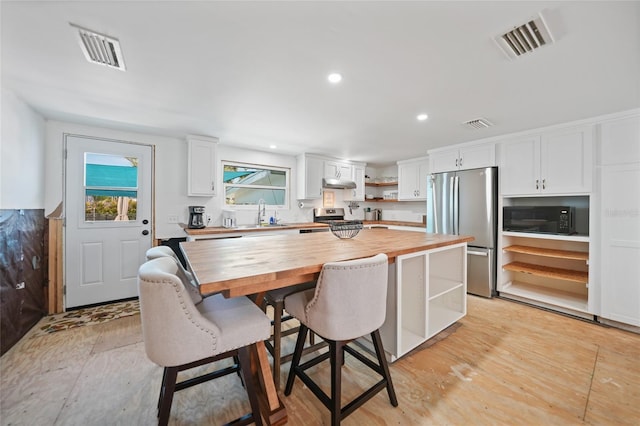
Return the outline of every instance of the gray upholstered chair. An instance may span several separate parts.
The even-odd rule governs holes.
[[[391,404],[396,407],[398,404],[379,332],[385,319],[388,278],[388,258],[384,253],[372,257],[348,261],[327,263],[323,267],[315,289],[292,294],[285,298],[285,309],[300,321],[301,325],[285,390],[285,396],[291,394],[295,378],[299,377],[316,396],[331,412],[331,424],[337,425],[357,408],[386,387]],[[341,368],[344,363],[345,351],[382,376],[381,380],[345,406],[341,407]],[[331,362],[331,398],[304,372],[305,370],[329,358]],[[300,365],[305,338],[309,329],[327,341],[329,345],[329,352],[323,353]],[[378,361],[378,365],[347,344],[353,340],[367,335],[371,337]]]
[[[266,292],[264,299],[264,311],[268,305],[273,306],[273,319],[271,323],[273,327],[273,331],[270,339],[265,342],[265,346],[272,356],[273,376],[276,389],[280,389],[280,380],[281,364],[291,361],[294,353],[282,354],[282,338],[297,333],[300,327],[292,327],[285,330],[282,329],[282,323],[294,319],[292,316],[284,312],[284,299],[290,294],[315,288],[316,281],[305,283],[273,290]],[[312,352],[326,346],[326,342],[315,343],[313,333],[310,333],[309,340],[310,345],[304,349],[302,354]]]
[[[168,423],[174,392],[215,378],[240,371],[248,395],[252,413],[237,420],[242,424],[256,423],[261,426],[261,420],[256,390],[251,371],[249,349],[257,342],[266,340],[270,334],[270,320],[255,304],[245,297],[225,299],[220,293],[204,298],[200,304],[194,304],[186,287],[190,284],[179,277],[179,265],[169,257],[161,257],[147,262],[140,267],[138,275],[138,285],[143,337],[146,353],[150,360],[164,368],[164,372],[158,405],[159,424],[164,426]],[[237,357],[239,362],[230,367],[177,383],[178,372],[223,359]]]
[[[199,285],[191,273],[184,268],[181,262],[173,250],[167,246],[155,246],[146,251],[146,259],[150,260],[162,257],[170,257],[176,262],[179,268],[178,270],[178,274],[182,280],[189,283],[191,285],[186,286],[190,296],[195,304],[202,302],[202,296],[200,292]]]

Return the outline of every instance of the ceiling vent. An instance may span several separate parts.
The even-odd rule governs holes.
[[[493,126],[493,124],[486,119],[482,118],[477,118],[463,123],[463,125],[464,125],[473,129],[482,129],[487,128],[491,126]]]
[[[555,42],[541,12],[537,17],[521,25],[514,26],[510,31],[495,37],[495,41],[503,52],[511,59],[516,58],[524,54],[532,52],[543,46]]]
[[[117,39],[83,28],[73,24],[70,24],[78,33],[81,48],[86,58],[90,62],[106,66],[124,71],[126,70],[120,45]]]

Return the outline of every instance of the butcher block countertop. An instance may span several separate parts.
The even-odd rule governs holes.
[[[472,241],[474,237],[381,229],[365,229],[352,239],[339,239],[330,232],[270,235],[259,238],[243,238],[203,240],[179,243],[189,266],[199,283],[202,293],[223,292],[227,297],[254,294],[316,279],[324,263],[368,257],[381,253],[387,254],[390,262],[394,262],[397,256]]]
[[[290,223],[274,226],[242,226],[233,228],[215,227],[209,227],[198,229],[188,229],[185,224],[181,224],[186,234],[191,236],[214,235],[218,235],[235,233],[266,232],[277,230],[296,229],[302,229],[325,228],[329,226],[325,223],[308,222],[304,223]],[[382,225],[401,226],[424,227],[424,223],[415,222],[393,221],[363,221],[363,225]]]

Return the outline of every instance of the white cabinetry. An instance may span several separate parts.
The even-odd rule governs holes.
[[[601,321],[611,320],[620,323],[640,327],[640,116],[637,115],[600,124],[600,132],[598,170],[599,177],[596,192],[600,201],[598,212],[600,220],[599,238],[600,248],[600,259],[599,263],[601,296]]]
[[[491,144],[483,144],[468,146],[429,153],[430,173],[437,173],[450,171],[471,169],[495,166],[495,146],[492,142]]]
[[[509,196],[574,194],[590,193],[592,189],[593,147],[593,126],[585,126],[578,128],[559,130],[539,135],[530,136],[519,140],[505,142],[501,144],[501,179],[502,195]]]
[[[427,157],[423,157],[414,160],[398,161],[398,200],[409,201],[426,200],[426,195],[427,177],[429,173],[429,166]]]
[[[555,310],[591,319],[598,312],[594,302],[593,290],[589,285],[589,236],[572,236],[502,232],[502,271],[498,276],[498,290],[501,296],[531,303]]]
[[[302,154],[297,157],[297,199],[311,200],[312,199],[320,199],[322,196],[322,179],[324,175],[324,160],[323,158],[307,154]]]
[[[216,192],[217,148],[218,139],[210,137],[187,135],[188,153],[188,163],[187,167],[188,173],[188,187],[187,192],[188,196],[215,196]]]
[[[391,361],[394,361],[457,321],[466,315],[466,243],[464,243],[396,257],[396,277],[390,275],[386,320],[380,330],[385,349],[390,355]]]
[[[354,163],[352,166],[352,171],[350,179],[356,183],[356,189],[345,189],[344,201],[365,201],[365,170],[366,164]]]
[[[341,162],[332,160],[325,160],[324,165],[324,178],[341,179],[351,179],[352,169],[351,164]]]

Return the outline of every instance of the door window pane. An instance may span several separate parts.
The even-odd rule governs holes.
[[[138,170],[138,158],[96,153],[85,153],[85,171],[84,176],[85,198],[85,221],[135,221],[137,216]]]

